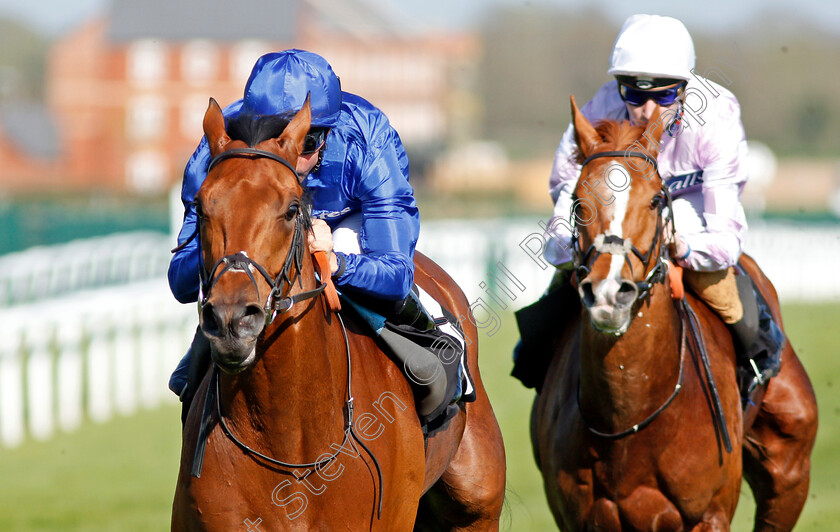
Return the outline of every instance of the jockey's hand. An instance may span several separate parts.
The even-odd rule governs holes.
[[[690,252],[690,248],[688,244],[678,231],[674,230],[672,232],[670,223],[665,226],[665,242],[667,243],[670,256],[674,260],[682,260],[686,258]]]
[[[310,253],[314,253],[318,251],[322,251],[326,253],[329,259],[331,274],[334,274],[338,269],[338,261],[333,249],[333,245],[332,232],[329,226],[324,220],[318,219],[312,219],[312,230],[307,236],[307,241]]]

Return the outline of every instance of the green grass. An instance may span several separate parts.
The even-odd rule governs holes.
[[[77,433],[60,435],[44,443],[28,442],[15,450],[0,450],[0,530],[28,532],[51,531],[158,531],[167,529],[177,473],[180,448],[180,426],[179,411],[174,405],[126,418],[117,418],[105,424],[86,423]]]
[[[129,418],[118,418],[104,425],[86,423],[77,433],[60,435],[45,443],[28,442],[15,450],[0,450],[0,531],[139,531],[168,529],[171,501],[178,469],[180,438],[178,408],[169,406]],[[840,400],[834,386],[840,387],[840,357],[836,357],[835,325],[840,322],[840,305],[803,306],[790,304],[784,308],[786,328],[813,381],[820,407],[821,423],[813,459],[811,493],[796,531],[835,531],[840,520],[840,480],[840,452]],[[502,315],[502,328],[494,337],[480,336],[483,375],[504,433],[508,459],[508,494],[502,530],[519,531],[547,531],[556,529],[546,503],[541,479],[532,458],[528,429],[528,421],[533,394],[510,377],[510,353],[517,336],[512,315]],[[732,530],[750,530],[753,508],[750,494],[746,486]]]

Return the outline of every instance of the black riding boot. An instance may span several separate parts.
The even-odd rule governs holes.
[[[395,356],[402,364],[402,369],[414,388],[418,411],[422,422],[426,424],[446,418],[447,408],[453,400],[462,397],[459,369],[464,348],[463,339],[458,339],[438,329],[434,319],[423,306],[417,294],[412,290],[405,299],[396,303],[391,312],[385,314],[386,322],[379,336],[391,349]],[[459,333],[450,329],[453,334]]]
[[[418,296],[411,290],[405,299],[396,302],[391,312],[385,315],[388,320],[397,325],[407,325],[422,331],[427,331],[435,328],[434,319],[428,313],[420,301]]]
[[[180,395],[180,399],[182,403],[182,410],[181,414],[182,426],[184,426],[194,397],[203,377],[206,373],[211,361],[210,344],[199,326],[188,351],[189,355],[189,373],[187,383],[184,389]]]
[[[753,392],[780,371],[781,355],[786,340],[784,334],[774,320],[768,304],[747,275],[736,275],[736,281],[744,312],[742,319],[734,324],[729,325],[736,345],[738,366],[737,375],[743,406],[746,407]]]
[[[573,271],[573,267],[564,267],[558,269],[554,274],[545,293],[536,302],[517,311],[515,315],[521,338],[514,347],[512,376],[520,380],[524,386],[535,389],[539,394],[553,354],[552,346],[556,339],[580,311],[580,300],[577,292],[570,282]]]

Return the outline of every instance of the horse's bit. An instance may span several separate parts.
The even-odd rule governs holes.
[[[217,261],[208,275],[202,263],[200,269],[201,275],[202,297],[199,304],[200,309],[206,302],[210,291],[224,273],[231,270],[245,272],[259,292],[256,280],[252,272],[252,268],[261,274],[271,288],[265,304],[266,318],[266,327],[278,313],[288,312],[295,303],[314,297],[322,293],[327,286],[322,278],[319,286],[312,290],[281,298],[284,285],[288,285],[290,289],[296,280],[301,287],[301,265],[303,254],[303,226],[298,212],[295,216],[295,227],[290,248],[280,272],[273,280],[264,267],[247,256],[244,251],[223,257]],[[328,457],[315,462],[297,464],[281,461],[260,453],[239,440],[230,429],[221,411],[218,372],[215,368],[210,379],[215,379],[215,407],[224,433],[242,450],[260,458],[273,465],[288,468],[322,467],[337,457],[339,452],[346,447],[351,438],[362,447],[372,459],[376,467],[380,485],[377,510],[377,515],[381,519],[383,493],[384,489],[382,474],[378,461],[371,451],[357,436],[354,429],[351,353],[347,332],[340,314],[336,314],[340,324],[344,340],[347,362],[347,397],[344,408],[345,415],[344,438],[340,448]],[[223,159],[252,155],[273,160],[282,164],[292,171],[300,180],[301,176],[287,160],[271,152],[252,148],[231,149],[218,155],[209,163],[208,172]],[[290,268],[295,265],[294,277],[289,276]],[[201,216],[195,233],[200,234]],[[204,259],[199,249],[200,260]],[[199,475],[201,466],[199,460],[198,467]]]

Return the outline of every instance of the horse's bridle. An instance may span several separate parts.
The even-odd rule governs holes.
[[[208,274],[205,268],[198,237],[201,286],[201,296],[199,300],[199,310],[206,303],[210,292],[223,274],[232,270],[245,272],[259,292],[259,288],[251,268],[259,272],[271,288],[265,304],[267,327],[278,313],[288,312],[297,302],[319,296],[326,288],[325,278],[320,280],[320,285],[314,289],[281,298],[285,285],[291,289],[296,280],[302,288],[301,265],[305,246],[303,239],[304,232],[300,211],[295,215],[295,226],[291,244],[283,265],[276,277],[272,279],[265,268],[251,258],[243,251],[220,258]],[[323,467],[338,456],[339,452],[345,450],[351,438],[363,447],[375,464],[380,485],[376,515],[381,518],[384,487],[381,469],[376,458],[354,430],[351,353],[347,332],[340,314],[336,314],[342,330],[347,360],[347,399],[344,406],[345,417],[344,438],[340,448],[328,457],[310,463],[290,463],[272,458],[255,450],[238,439],[230,429],[221,411],[218,372],[215,368],[210,379],[215,378],[215,406],[223,431],[241,449],[276,466],[291,468]],[[280,156],[268,151],[251,148],[238,148],[221,153],[210,161],[208,172],[224,159],[253,155],[257,158],[267,158],[282,164],[295,173],[299,181],[303,178],[291,163]],[[202,216],[198,216],[198,223],[193,238],[200,233]],[[295,269],[294,275],[290,277],[292,265]],[[201,459],[197,466],[200,472]],[[183,248],[186,242],[176,249]]]
[[[301,268],[304,250],[304,229],[299,212],[295,214],[295,225],[292,241],[282,267],[273,279],[264,267],[252,259],[243,251],[220,258],[208,273],[204,266],[203,255],[200,248],[201,241],[198,237],[199,249],[201,292],[199,299],[199,312],[207,302],[211,291],[222,275],[229,271],[240,271],[247,274],[259,294],[260,290],[252,271],[255,270],[262,276],[271,288],[264,306],[267,327],[279,313],[286,313],[298,302],[315,297],[322,293],[327,286],[324,279],[320,280],[319,286],[314,289],[283,297],[283,293],[286,285],[290,291],[295,281],[302,287]],[[284,165],[295,174],[300,182],[301,176],[290,162],[278,155],[268,151],[251,148],[236,148],[221,153],[212,159],[208,167],[208,172],[223,160],[235,157],[267,158]],[[199,213],[196,234],[200,235],[202,217]],[[293,266],[294,274],[289,276]]]
[[[639,292],[636,300],[642,300],[648,295],[653,285],[665,282],[667,275],[666,247],[662,245],[662,236],[668,221],[672,221],[673,217],[670,192],[667,186],[663,184],[661,188],[661,197],[663,201],[659,201],[656,207],[658,211],[656,231],[652,242],[646,253],[642,253],[629,241],[615,235],[602,235],[583,253],[580,244],[580,233],[577,229],[573,239],[575,260],[577,265],[576,276],[579,281],[589,274],[592,264],[602,254],[623,255],[625,260],[632,273],[633,267],[629,258],[628,251],[633,253],[640,261],[646,270],[649,268],[654,249],[659,245],[659,255],[656,260],[656,264],[650,270],[644,280],[636,282]],[[587,157],[581,164],[581,169],[591,161],[598,158],[632,157],[644,159],[653,165],[654,169],[658,172],[657,160],[643,151],[606,151],[593,154]],[[663,221],[662,213],[667,206],[667,220]],[[673,232],[673,223],[670,224]]]
[[[661,189],[661,201],[657,204],[658,211],[656,232],[648,252],[643,254],[628,241],[614,235],[600,235],[585,253],[581,254],[580,243],[580,234],[576,230],[574,253],[578,265],[577,274],[579,280],[589,273],[591,264],[603,253],[623,255],[632,273],[632,265],[627,254],[628,249],[648,268],[653,249],[660,243],[660,251],[656,265],[652,268],[643,281],[635,283],[639,288],[639,294],[635,300],[640,301],[650,293],[652,285],[666,280],[668,264],[667,248],[661,238],[669,221],[673,238],[674,232],[672,199],[668,187],[663,183]],[[596,430],[585,417],[581,409],[580,392],[580,380],[577,387],[577,403],[583,423],[592,434],[608,439],[619,439],[636,433],[652,423],[674,400],[682,388],[684,373],[685,350],[688,346],[686,329],[690,327],[699,356],[703,363],[718,427],[717,433],[728,453],[732,450],[728,429],[704,344],[700,323],[684,297],[676,305],[680,317],[681,331],[679,373],[677,383],[672,393],[662,405],[641,422],[628,429],[614,433],[606,433]],[[596,158],[631,157],[641,158],[651,163],[658,173],[658,166],[656,160],[645,152],[629,151],[608,151],[592,154],[583,161],[581,167]],[[664,221],[662,213],[667,206],[668,212]]]

